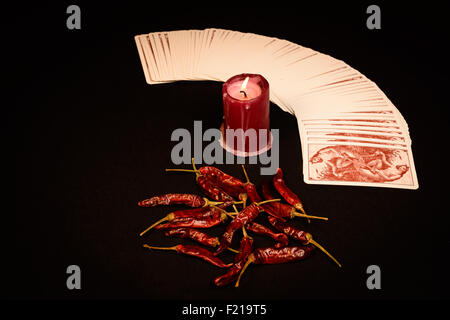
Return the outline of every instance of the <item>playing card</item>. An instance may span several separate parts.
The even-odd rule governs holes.
[[[313,137],[307,136],[306,139],[307,144],[317,143],[338,144],[336,143],[343,144],[353,145],[360,144],[365,144],[373,146],[374,145],[406,147],[408,146],[402,141],[398,142],[389,140],[381,139],[368,138],[342,135],[340,136],[331,137],[327,136],[317,136]]]
[[[150,75],[149,70],[149,63],[146,58],[142,44],[140,40],[140,36],[135,36],[135,40],[138,51],[139,56],[144,73],[146,81],[148,84],[152,84],[153,82]]]
[[[386,147],[381,147],[365,145],[325,144],[314,143],[316,144],[308,144],[304,156],[304,182],[314,184],[323,184],[382,187],[417,189],[418,185],[414,164],[410,148]]]
[[[152,33],[150,34],[149,35],[149,39],[152,52],[154,53],[157,67],[160,73],[160,80],[164,81],[168,81],[171,80],[170,75],[169,77],[165,53],[163,47],[162,49],[162,44],[158,33]]]
[[[152,84],[165,83],[168,81],[162,81],[160,77],[160,72],[158,68],[157,69],[157,64],[156,59],[151,47],[150,42],[148,35],[143,35],[135,37],[135,39],[141,60],[141,64],[145,70],[144,75],[145,73],[147,83]]]
[[[324,130],[320,131],[310,131],[306,130],[308,141],[312,141],[312,139],[346,139],[358,141],[372,141],[382,143],[392,143],[399,144],[397,143],[405,144],[407,140],[403,136],[396,134],[386,134],[367,132],[355,132],[342,130],[328,131]]]
[[[326,130],[330,130],[334,132],[346,133],[350,135],[356,131],[367,132],[368,134],[373,133],[385,134],[388,133],[396,133],[404,138],[406,144],[411,144],[411,140],[407,130],[396,122],[391,122],[391,120],[381,120],[384,122],[348,121],[343,120],[339,121],[322,121],[318,120],[310,121],[301,121],[300,119],[299,128],[300,132],[306,137],[315,132],[318,132]]]

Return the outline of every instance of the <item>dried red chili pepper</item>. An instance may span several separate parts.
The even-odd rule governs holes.
[[[314,216],[303,214],[296,212],[296,208],[290,205],[279,202],[274,202],[274,203],[267,204],[273,208],[274,215],[285,218],[290,218],[299,217],[315,219],[328,220],[328,218],[324,217]],[[269,200],[275,198],[271,192],[270,187],[269,181],[265,180],[262,185],[262,192],[265,200]]]
[[[237,230],[244,226],[249,222],[255,219],[258,215],[261,209],[261,206],[266,203],[279,200],[278,198],[273,200],[269,200],[257,203],[254,202],[245,208],[235,217],[233,219],[228,225],[226,229],[221,238],[219,247],[215,253],[217,255],[221,253],[231,245],[233,237],[236,231]]]
[[[224,263],[221,259],[213,255],[213,253],[206,249],[198,246],[192,245],[178,245],[171,247],[157,247],[151,246],[144,244],[143,246],[148,249],[167,250],[172,250],[178,252],[176,253],[181,253],[189,255],[200,258],[216,266],[223,268],[227,268],[233,265],[232,263],[228,264]]]
[[[306,236],[307,232],[304,231],[296,228],[295,227],[283,222],[277,220],[270,217],[268,217],[268,219],[271,225],[276,229],[281,232],[282,232],[290,237],[303,243],[307,242],[307,238]]]
[[[207,207],[204,207],[192,209],[175,211],[170,213],[161,219],[157,221],[141,233],[140,236],[141,236],[153,228],[159,229],[181,227],[189,227],[206,228],[220,223],[226,219],[226,215],[222,212],[220,207],[211,206]],[[221,205],[222,209],[233,202],[227,202]],[[160,224],[167,221],[171,222],[160,226]]]
[[[220,204],[222,202],[216,202],[208,200],[207,198],[192,194],[187,194],[173,193],[171,194],[167,194],[155,196],[138,202],[138,205],[142,207],[153,207],[159,205],[183,204],[187,205],[191,207],[200,207],[204,206]]]
[[[212,178],[220,180],[223,184],[231,186],[243,186],[243,182],[240,180],[226,173],[215,167],[211,166],[204,166],[197,169],[166,169],[167,172],[173,171],[184,172],[189,172],[198,173],[202,175],[206,175],[211,177]]]
[[[217,286],[223,286],[230,283],[237,278],[244,265],[247,260],[248,256],[251,254],[253,246],[253,238],[246,236],[244,236],[240,243],[239,253],[235,257],[235,263],[231,267],[228,272],[223,275],[217,277],[214,281]]]
[[[236,282],[235,287],[238,287],[242,275],[246,269],[251,263],[258,264],[275,264],[286,263],[294,261],[302,260],[309,256],[314,250],[314,246],[308,246],[292,246],[280,248],[275,248],[271,247],[267,248],[258,248],[253,251],[248,257],[247,261],[243,267]]]
[[[212,178],[206,175],[199,174],[195,166],[194,158],[192,158],[192,164],[195,171],[196,177],[196,182],[206,195],[215,200],[224,202],[227,201],[233,201],[234,199],[217,185],[212,179]]]
[[[278,248],[283,247],[288,245],[289,241],[289,240],[286,234],[282,233],[278,233],[274,232],[270,229],[265,226],[262,225],[255,222],[251,222],[246,224],[246,229],[256,234],[270,237],[276,241],[275,248]]]
[[[207,234],[198,230],[191,228],[174,228],[176,229],[171,229],[165,232],[165,236],[172,237],[177,237],[185,239],[191,239],[206,246],[212,247],[216,247],[220,242],[218,237],[214,237]]]
[[[252,220],[257,217],[260,211],[259,207],[256,203],[252,203],[241,211],[228,225],[226,229],[221,238],[219,247],[215,253],[217,255],[224,251],[228,247],[231,245],[234,233],[248,222]]]
[[[313,239],[311,234],[288,224],[278,220],[272,217],[268,216],[269,221],[274,228],[286,234],[290,237],[301,242],[305,245],[312,244],[318,248],[334,261],[340,268],[341,264],[329,253],[318,243]]]
[[[174,211],[173,214],[173,218],[175,219],[188,218],[202,218],[212,214],[219,211],[216,209],[224,209],[228,207],[234,203],[230,201],[228,202],[222,202],[218,205],[212,205],[205,207],[190,209]]]
[[[230,175],[225,173],[219,169],[215,167],[209,166],[205,166],[198,169],[199,173],[205,176],[211,177],[214,182],[223,190],[228,194],[235,198],[246,201],[247,195],[244,187],[244,183],[240,180]]]
[[[180,227],[181,228],[170,229],[165,232],[165,236],[172,237],[177,237],[186,239],[190,239],[209,247],[215,247],[220,244],[219,238],[211,236],[207,234],[196,229]],[[227,249],[233,252],[238,253],[240,252],[231,248]]]
[[[242,167],[244,174],[246,178],[246,182],[244,184],[245,191],[246,191],[248,196],[252,203],[253,202],[262,202],[262,198],[259,195],[256,189],[256,186],[250,181],[244,165],[242,165]]]
[[[283,173],[281,169],[282,168],[278,168],[276,174],[273,178],[273,182],[276,189],[280,194],[286,201],[304,214],[307,214],[304,210],[303,205],[301,201],[297,195],[291,190],[287,187],[285,182],[283,178]]]
[[[253,238],[248,235],[245,228],[246,227],[242,227],[243,234],[243,238],[241,239],[240,248],[238,252],[239,253],[235,255],[235,263],[243,259],[247,260],[248,255],[252,252],[253,248]],[[246,239],[245,240],[245,241],[242,240]]]
[[[214,199],[219,198],[223,199],[227,197],[226,195],[239,199],[245,201],[247,197],[244,188],[244,183],[240,180],[226,173],[215,167],[209,166],[204,166],[197,170],[194,160],[192,158],[192,165],[194,169],[166,169],[166,171],[172,171],[195,172],[197,183],[208,196]],[[221,193],[224,192],[226,196]],[[211,182],[206,182],[207,180]]]
[[[224,213],[218,213],[220,214],[215,214],[207,216],[203,218],[184,218],[175,220],[168,223],[157,225],[154,228],[158,230],[164,230],[182,227],[197,228],[210,228],[214,226],[218,225],[222,223],[226,220],[228,216]]]
[[[216,185],[211,179],[206,176],[203,176],[199,175],[196,179],[196,181],[199,186],[206,195],[211,198],[217,201],[230,201],[235,200],[223,190]]]

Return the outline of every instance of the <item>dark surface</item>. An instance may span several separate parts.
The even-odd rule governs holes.
[[[5,171],[13,174],[12,194],[5,194],[12,207],[3,211],[2,254],[2,299],[94,299],[206,300],[249,299],[257,301],[296,299],[448,299],[449,269],[448,161],[444,154],[448,137],[448,120],[445,115],[448,102],[447,52],[442,49],[447,36],[444,7],[382,6],[382,30],[370,31],[365,26],[367,4],[302,6],[295,10],[281,5],[252,12],[247,6],[238,10],[204,7],[196,9],[134,5],[94,5],[81,3],[82,30],[68,31],[65,25],[67,3],[10,9],[6,14],[12,59],[10,80],[15,86],[13,101],[3,107],[6,123],[2,128],[13,162]],[[402,113],[409,125],[420,188],[414,191],[379,188],[306,185],[301,178],[302,158],[296,118],[271,104],[271,128],[280,128],[280,164],[289,186],[300,194],[309,213],[330,217],[328,222],[313,222],[310,226],[299,220],[294,223],[303,226],[343,264],[342,270],[324,255],[317,252],[307,261],[283,265],[249,267],[238,290],[233,287],[216,288],[212,281],[222,270],[191,257],[143,249],[142,244],[171,245],[188,240],[168,239],[156,231],[141,239],[137,236],[146,226],[175,208],[138,208],[137,202],[151,195],[169,192],[198,192],[192,173],[164,173],[165,168],[172,167],[170,152],[175,143],[170,141],[171,132],[178,127],[193,130],[193,120],[203,120],[203,128],[219,128],[221,116],[221,82],[187,82],[150,86],[146,84],[133,38],[137,34],[155,31],[217,27],[278,37],[309,47],[343,60],[376,82]],[[66,289],[66,267],[73,263],[82,269],[82,290]],[[381,267],[381,290],[368,290],[366,268],[373,263]],[[259,165],[246,165],[251,179],[260,186]],[[217,166],[236,177],[243,178],[240,165]],[[255,236],[258,245],[270,245],[270,241]],[[219,235],[224,227],[217,227],[212,232]],[[231,261],[232,256],[225,253],[224,260]]]

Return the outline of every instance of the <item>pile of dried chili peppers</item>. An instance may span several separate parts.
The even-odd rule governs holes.
[[[265,180],[262,186],[262,198],[258,192],[256,186],[250,182],[244,166],[242,168],[246,178],[245,182],[230,175],[212,166],[204,166],[197,169],[192,158],[193,169],[166,169],[166,171],[182,171],[195,173],[197,184],[206,197],[193,194],[168,194],[156,196],[141,201],[137,204],[142,207],[151,207],[162,205],[182,204],[190,207],[189,209],[174,211],[157,221],[140,233],[141,237],[151,229],[164,230],[167,237],[176,237],[195,241],[200,245],[185,245],[181,244],[171,247],[159,247],[143,244],[146,249],[171,250],[202,259],[218,267],[228,269],[226,273],[218,276],[213,282],[218,286],[224,286],[234,281],[237,288],[242,275],[250,264],[278,264],[301,260],[309,257],[316,247],[320,249],[341,268],[341,264],[313,239],[311,234],[297,227],[290,225],[287,220],[297,217],[307,218],[308,222],[312,219],[328,220],[325,218],[306,214],[300,199],[285,183],[282,171],[279,167],[271,183],[275,189],[287,203],[283,203],[273,195],[270,180]],[[268,237],[276,241],[272,247],[255,248],[253,239],[247,232]],[[224,232],[220,237],[213,237],[203,230],[228,222]],[[226,263],[219,257],[226,249],[235,253],[234,262]],[[231,245],[234,238],[242,229],[242,236],[240,243],[239,250],[232,249]],[[261,213],[266,214],[270,228],[254,221]]]

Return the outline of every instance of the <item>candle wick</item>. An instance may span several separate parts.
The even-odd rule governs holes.
[[[245,98],[247,98],[247,95],[245,91],[243,90],[241,90],[240,93],[243,93]]]

